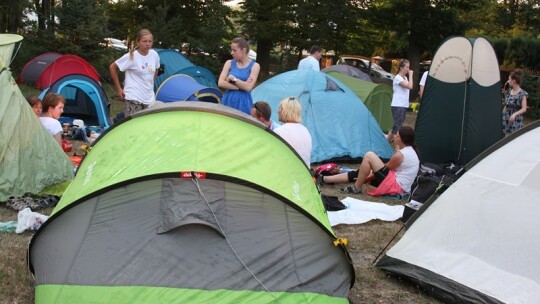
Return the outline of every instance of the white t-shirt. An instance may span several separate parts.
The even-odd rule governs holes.
[[[319,62],[317,59],[310,55],[300,61],[298,65],[298,70],[307,70],[320,71],[320,67]]]
[[[412,184],[418,173],[419,169],[419,160],[418,156],[415,151],[411,146],[407,146],[400,150],[404,158],[401,164],[394,170],[396,177],[396,181],[405,192],[410,192]]]
[[[282,137],[297,152],[308,167],[310,166],[310,162],[312,147],[312,139],[308,130],[308,129],[299,123],[286,123],[274,129],[274,132]]]
[[[59,121],[51,117],[39,117],[40,122],[53,137],[59,133],[63,132],[62,126],[61,125]]]
[[[404,81],[408,83],[408,79],[398,74],[399,75],[396,75],[393,81],[393,94],[391,106],[394,107],[403,107],[408,108],[409,106],[409,92],[410,90],[401,86],[400,83]]]
[[[133,53],[133,60],[130,59],[130,53],[127,53],[120,58],[115,62],[119,68],[119,70],[125,72],[125,80],[124,89],[125,99],[137,101],[144,104],[149,105],[154,102],[155,98],[153,89],[154,83],[154,76],[160,65],[159,55],[154,50],[150,50],[146,56],[141,55],[136,49]]]
[[[419,80],[419,85],[421,86],[425,86],[426,81],[427,79],[428,71],[425,71],[422,75],[420,82]]]

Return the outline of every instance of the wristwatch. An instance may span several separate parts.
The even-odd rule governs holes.
[[[235,77],[232,81],[233,84],[236,84],[237,78]]]

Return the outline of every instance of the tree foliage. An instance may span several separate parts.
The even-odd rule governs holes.
[[[0,31],[24,33],[25,41],[17,59],[25,61],[45,51],[72,52],[89,60],[106,75],[108,63],[120,55],[99,45],[106,36],[132,41],[140,28],[148,28],[154,33],[155,47],[181,49],[191,56],[192,61],[208,67],[217,74],[221,67],[224,56],[204,56],[199,54],[228,55],[228,45],[234,36],[248,34],[258,54],[257,61],[261,64],[262,80],[269,72],[271,63],[293,68],[302,51],[316,44],[339,55],[344,53],[391,58],[409,58],[412,69],[418,71],[418,61],[431,58],[438,45],[448,36],[461,35],[468,37],[484,36],[492,41],[500,62],[504,68],[516,67],[539,69],[537,45],[540,34],[540,0],[315,0],[244,0],[240,2],[240,13],[234,11],[221,0],[0,0]],[[38,16],[35,22],[28,19],[30,15]],[[282,54],[298,54],[291,59]]]

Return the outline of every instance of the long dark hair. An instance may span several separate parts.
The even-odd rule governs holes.
[[[412,146],[415,151],[418,155],[418,153],[415,142],[415,133],[412,127],[407,126],[403,126],[399,129],[398,133],[402,142],[407,146]]]

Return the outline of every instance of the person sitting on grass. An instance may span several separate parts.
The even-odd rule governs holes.
[[[419,159],[415,147],[415,136],[414,131],[411,127],[405,126],[400,128],[394,140],[394,142],[399,148],[386,164],[382,161],[376,153],[370,151],[366,153],[361,162],[359,170],[339,174],[330,176],[318,176],[319,183],[355,183],[340,190],[343,192],[348,193],[358,194],[362,193],[362,185],[368,183],[377,188],[366,193],[369,195],[375,196],[382,195],[391,195],[409,193],[413,182],[418,173],[419,167]]]
[[[27,100],[29,104],[32,108],[33,112],[35,113],[37,117],[40,117],[42,113],[42,100],[38,97],[33,95],[28,97]]]
[[[62,95],[54,93],[49,93],[44,96],[43,102],[43,109],[42,116],[38,118],[42,124],[46,129],[54,138],[61,146],[63,130],[61,125],[58,120],[63,112],[65,101],[64,97]]]
[[[271,107],[267,102],[263,101],[258,101],[252,105],[251,111],[251,115],[262,123],[268,128],[271,130],[273,130],[280,125],[271,120],[271,114],[272,112]]]

